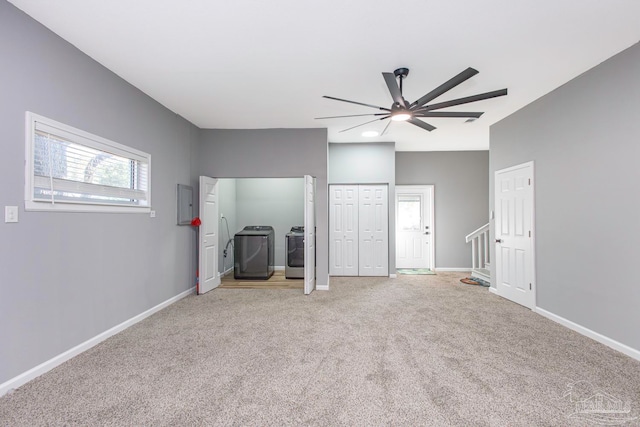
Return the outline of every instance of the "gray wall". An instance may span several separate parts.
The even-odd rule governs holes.
[[[636,44],[491,127],[491,178],[496,170],[533,160],[535,181],[536,296],[539,307],[640,351],[640,287],[637,283],[638,241],[640,234],[640,222],[638,218],[640,171],[638,164],[640,153],[640,45]]]
[[[328,234],[327,175],[327,129],[268,129],[234,130],[209,129],[201,131],[201,141],[199,149],[198,174],[224,178],[298,178],[308,174],[316,177],[316,183],[317,273],[317,285],[322,287],[328,285]]]
[[[489,168],[489,153],[485,151],[468,151],[464,152],[396,152],[396,185],[407,185],[430,184],[434,185],[435,231],[435,268],[471,268],[471,244],[465,242],[465,236],[488,222],[489,218],[488,190],[489,186],[488,172]]]
[[[271,178],[269,179],[238,179],[236,196],[237,204],[237,231],[248,225],[269,225],[275,228],[275,265],[285,267],[285,236],[290,230],[292,226],[304,225],[304,178]]]
[[[0,125],[2,152],[0,159],[0,206],[18,205],[20,222],[15,224],[0,223],[0,384],[149,309],[195,286],[195,232],[189,227],[176,225],[176,183],[192,184],[191,167],[192,153],[197,148],[198,130],[92,60],[8,3],[0,1],[0,83]],[[24,212],[24,148],[25,110],[30,111],[149,153],[152,157],[152,202],[158,217],[141,214]]]
[[[395,209],[394,205],[396,176],[395,171],[395,142],[384,142],[380,143],[329,143],[329,184],[388,184],[389,216],[389,274],[395,274],[395,264]]]

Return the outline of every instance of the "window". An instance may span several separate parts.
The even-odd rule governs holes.
[[[420,195],[406,195],[398,195],[398,222],[400,231],[421,231],[421,211],[422,201]]]
[[[150,155],[148,154],[29,112],[26,113],[26,169],[25,206],[27,210],[96,211],[107,212],[150,212]]]

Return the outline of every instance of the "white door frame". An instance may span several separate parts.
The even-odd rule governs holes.
[[[496,286],[495,293],[520,304],[532,310],[537,306],[536,289],[535,233],[535,188],[534,161],[524,163],[495,171],[494,176],[494,210],[495,214],[494,229],[495,242],[494,246],[495,250],[493,259],[495,263],[495,270],[496,275],[495,282]],[[530,267],[526,280],[530,283],[530,293],[525,300],[518,301],[510,297],[508,290],[504,289],[500,282],[502,263],[501,249],[500,242],[502,236],[500,232],[498,218],[502,215],[499,204],[500,181],[499,176],[502,174],[516,171],[524,168],[528,180],[527,184],[530,188],[528,199],[530,208],[529,207],[530,222],[529,226],[530,230],[530,240],[529,249],[527,255]]]
[[[423,224],[429,227],[428,230],[430,233],[430,243],[428,253],[426,254],[431,270],[435,270],[435,214],[434,185],[396,185],[395,188],[396,236],[396,266],[397,268],[398,256],[397,237],[399,232],[397,228],[398,216],[398,195],[405,194],[410,194],[423,193],[423,197],[427,193],[430,201],[430,206],[425,206],[426,202],[424,197],[422,198],[423,202],[423,212],[427,212],[429,216],[428,224]]]

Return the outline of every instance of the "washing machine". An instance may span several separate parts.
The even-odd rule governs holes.
[[[269,226],[246,226],[244,229],[234,235],[234,277],[237,279],[256,279],[267,280],[273,275],[274,269],[274,245],[275,235],[273,227]]]
[[[304,226],[294,226],[285,237],[285,251],[286,255],[285,276],[288,279],[304,279]]]

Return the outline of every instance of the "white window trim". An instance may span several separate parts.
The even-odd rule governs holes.
[[[149,213],[151,209],[151,155],[141,151],[75,128],[37,114],[26,111],[25,152],[25,211],[90,212],[135,213]],[[112,204],[94,203],[84,201],[77,203],[66,201],[58,201],[54,203],[34,199],[34,186],[36,179],[34,175],[34,161],[33,156],[36,123],[54,128],[60,136],[73,136],[76,140],[87,141],[87,145],[97,148],[106,147],[114,148],[125,153],[133,159],[138,159],[146,161],[148,165],[148,173],[147,206],[125,206]]]

